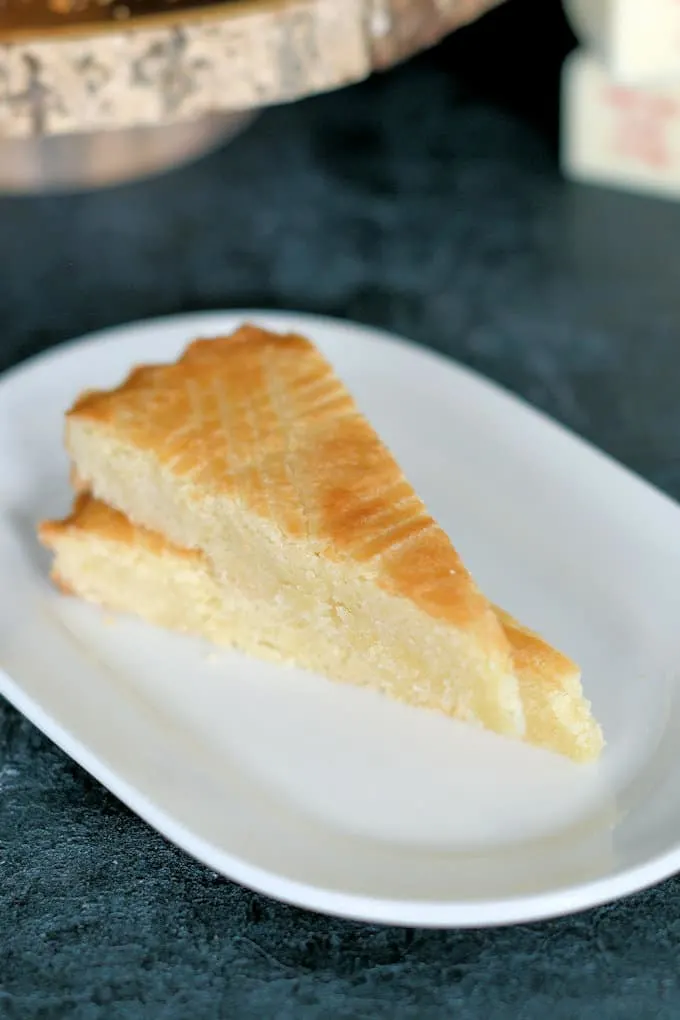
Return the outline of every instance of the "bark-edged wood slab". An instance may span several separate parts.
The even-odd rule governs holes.
[[[501,0],[228,0],[219,4],[203,0],[4,0],[0,0],[0,137],[24,137],[178,122],[219,110],[254,109],[354,83],[439,41],[445,34],[475,18]]]

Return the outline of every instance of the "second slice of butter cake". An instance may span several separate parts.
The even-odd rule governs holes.
[[[268,635],[262,624],[253,629],[253,608],[232,589],[225,612],[225,597],[216,584],[202,552],[175,547],[155,533],[133,524],[122,514],[82,492],[76,498],[71,512],[64,520],[43,522],[38,532],[41,540],[53,553],[52,578],[62,590],[114,611],[137,614],[148,622],[202,637],[219,645],[232,646],[264,659],[281,659],[275,635]],[[526,720],[525,741],[582,762],[596,761],[603,747],[602,734],[582,693],[579,667],[549,644],[496,607],[496,612],[510,645]],[[298,659],[305,660],[305,645],[298,651]]]
[[[339,680],[370,686],[411,704],[431,707],[506,735],[523,736],[525,721],[508,640],[489,602],[480,592],[445,533],[439,527],[327,361],[307,339],[245,326],[229,337],[194,341],[175,364],[136,368],[118,389],[86,393],[67,415],[66,445],[79,479],[97,497],[180,547],[202,551],[224,596],[224,613],[235,593],[252,608],[245,624],[283,656]]]

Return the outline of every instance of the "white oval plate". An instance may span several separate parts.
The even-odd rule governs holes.
[[[406,925],[475,926],[523,921],[574,911],[637,890],[680,869],[680,757],[676,752],[680,720],[677,695],[680,654],[680,509],[670,500],[516,399],[439,356],[357,325],[300,315],[234,312],[186,316],[125,326],[52,351],[5,375],[0,391],[0,691],[66,752],[158,831],[214,870],[274,897],[331,914]],[[172,360],[191,337],[230,331],[244,319],[308,334],[331,359],[491,598],[540,631],[583,664],[585,687],[609,741],[601,763],[586,767],[315,676],[267,665],[126,619],[114,620],[53,590],[47,580],[48,560],[34,538],[39,518],[64,512],[69,504],[66,458],[61,447],[63,413],[80,389],[116,384],[134,362]]]

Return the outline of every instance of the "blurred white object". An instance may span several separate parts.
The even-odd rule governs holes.
[[[680,0],[564,0],[565,10],[576,34],[603,62],[612,76],[622,83],[633,84],[651,82],[657,83],[680,77]]]
[[[562,81],[562,166],[566,177],[637,191],[649,192],[668,197],[680,197],[680,80],[672,84],[631,88],[616,81],[602,64],[583,50],[576,50],[565,62]]]

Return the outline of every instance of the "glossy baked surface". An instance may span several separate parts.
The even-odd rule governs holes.
[[[120,387],[108,392],[88,392],[67,415],[69,429],[91,424],[123,445],[152,454],[161,469],[192,486],[203,496],[229,496],[291,538],[312,542],[320,555],[357,562],[389,592],[411,600],[431,616],[468,627],[490,615],[490,609],[445,533],[434,521],[393,458],[329,364],[308,340],[298,335],[277,335],[247,324],[232,336],[194,341],[175,364],[136,367]],[[494,640],[495,624],[488,624],[488,641]]]

